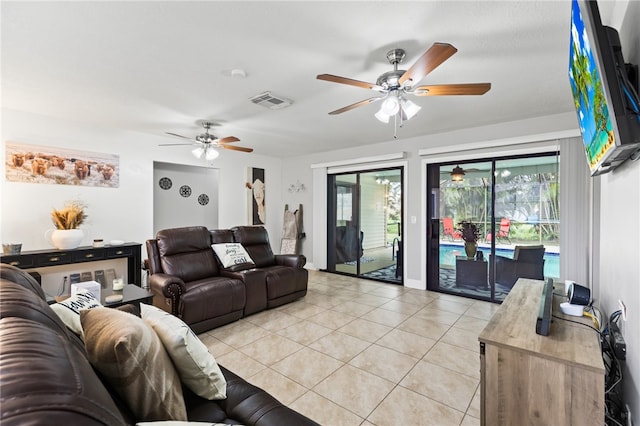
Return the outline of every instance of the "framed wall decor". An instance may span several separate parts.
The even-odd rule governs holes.
[[[28,183],[91,186],[113,188],[119,188],[119,156],[117,155],[44,146],[22,144],[7,142],[5,146],[6,161],[5,174],[6,181]]]
[[[264,225],[266,222],[265,197],[265,169],[249,167],[247,171],[247,181],[245,185],[247,189],[247,205],[250,206],[248,210],[248,223],[251,225]]]

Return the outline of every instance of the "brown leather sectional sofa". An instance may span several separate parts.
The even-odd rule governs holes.
[[[209,230],[201,225],[159,231],[154,239],[147,240],[148,264],[151,275],[149,281],[151,291],[155,294],[154,304],[180,318],[191,327],[194,332],[200,333],[264,310],[285,304],[305,296],[307,291],[308,273],[304,266],[307,259],[302,255],[275,255],[271,248],[267,231],[264,227],[242,226],[229,229]],[[215,243],[235,243],[242,244],[253,261],[253,265],[245,264],[224,268],[210,246]]]
[[[46,302],[44,293],[37,282],[24,271],[9,265],[0,264],[0,371],[0,422],[3,426],[32,425],[105,425],[109,426],[134,425],[137,421],[124,402],[91,366],[83,342],[68,329]],[[202,422],[264,426],[318,425],[299,413],[283,405],[265,391],[251,384],[220,366],[227,382],[226,399],[212,401],[200,397],[183,387],[188,420]],[[127,305],[129,311],[138,309]]]

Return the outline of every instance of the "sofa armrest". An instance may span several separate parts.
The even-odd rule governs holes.
[[[253,385],[221,366],[219,366],[227,381],[227,399],[220,401],[228,416],[239,421],[246,425],[273,426],[314,426],[318,424],[300,413],[286,406],[262,389]]]
[[[152,292],[162,296],[166,299],[170,299],[171,303],[171,313],[175,316],[179,316],[178,307],[181,295],[185,293],[186,289],[184,281],[178,277],[161,273],[151,274],[149,278],[149,285]]]
[[[304,255],[286,254],[280,254],[274,256],[277,265],[283,266],[287,266],[297,268],[303,268],[306,263],[306,258]]]

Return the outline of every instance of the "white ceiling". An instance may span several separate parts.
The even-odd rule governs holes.
[[[369,90],[317,80],[316,74],[328,73],[371,82],[391,68],[385,57],[388,50],[400,47],[407,51],[404,70],[435,42],[452,43],[459,51],[422,80],[421,84],[492,82],[492,89],[484,96],[417,97],[411,99],[424,108],[397,133],[400,139],[464,128],[573,111],[567,77],[570,1],[494,1],[352,2],[264,1],[152,2],[2,2],[2,107],[65,119],[157,135],[159,144],[179,141],[163,133],[168,131],[194,137],[199,131],[196,121],[207,118],[221,124],[213,130],[218,137],[233,135],[260,154],[284,157],[393,140],[393,124],[382,124],[373,117],[380,104],[367,105],[332,117],[327,112],[379,94]],[[255,105],[247,99],[265,91],[293,100],[293,106],[275,111]],[[247,75],[245,79],[230,77],[230,69],[243,68]]]

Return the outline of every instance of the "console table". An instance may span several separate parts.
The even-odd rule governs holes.
[[[141,244],[129,242],[119,245],[96,248],[89,246],[84,246],[69,250],[47,249],[43,250],[25,251],[15,255],[0,255],[0,262],[12,265],[22,269],[27,269],[97,261],[126,258],[127,260],[127,275],[130,282],[138,286],[142,285],[141,274]]]
[[[584,325],[571,323],[554,317],[549,336],[536,335],[535,328],[543,286],[543,281],[520,278],[479,336],[481,369],[481,425],[515,425],[519,424],[540,425],[604,425],[604,392],[605,370],[601,352],[598,334]],[[590,324],[586,319],[564,316],[559,309],[560,297],[554,296],[553,315]]]

